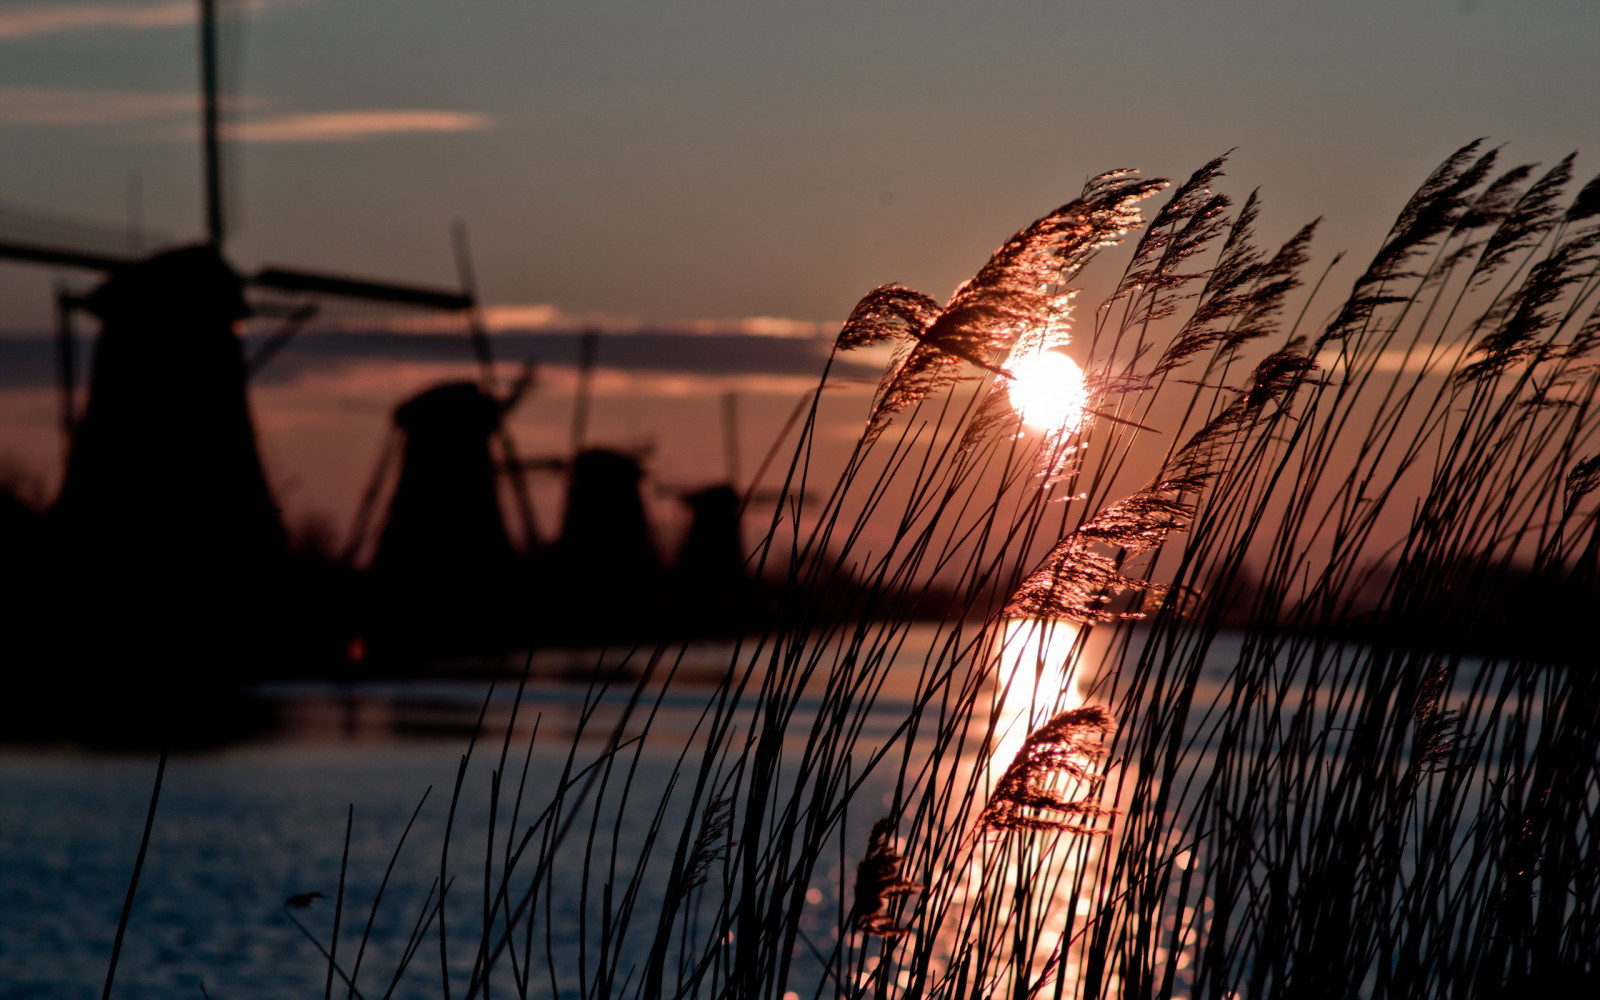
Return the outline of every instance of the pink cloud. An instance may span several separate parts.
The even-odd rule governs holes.
[[[17,6],[0,11],[0,40],[31,37],[74,31],[110,28],[135,30],[194,26],[198,17],[198,9],[193,0],[156,0],[140,4],[119,4],[97,3],[71,4],[58,3]],[[302,6],[307,0],[249,0],[241,6],[245,11],[256,12],[275,7]]]
[[[826,322],[767,316],[756,316],[731,319],[704,319],[691,321],[682,325],[681,332],[708,335],[724,335],[730,333],[740,333],[755,336],[810,339],[835,336],[840,324]]]
[[[767,316],[651,321],[636,317],[571,312],[551,303],[501,303],[482,305],[482,319],[489,332],[536,332],[569,333],[587,329],[622,336],[651,332],[712,337],[734,335],[790,339],[830,339],[838,333],[840,323]],[[454,315],[415,314],[402,316],[352,317],[327,325],[353,332],[376,330],[397,333],[432,334],[464,331],[465,319]]]
[[[369,110],[292,114],[235,123],[228,128],[228,138],[249,142],[339,142],[358,141],[384,135],[415,133],[454,133],[482,130],[492,126],[492,118],[476,113],[432,110]]]
[[[112,27],[130,29],[142,29],[193,25],[197,16],[197,7],[191,0],[161,0],[157,2],[132,6],[107,4],[59,4],[16,7],[0,12],[0,39],[27,37],[77,30]]]

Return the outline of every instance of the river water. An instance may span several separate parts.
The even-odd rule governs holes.
[[[580,763],[603,752],[606,735],[627,709],[627,684],[594,700],[586,683],[561,677],[594,670],[593,652],[544,656],[519,704],[514,682],[500,682],[484,710],[487,682],[481,680],[396,682],[346,686],[312,683],[278,685],[261,691],[282,724],[272,736],[239,746],[170,756],[129,928],[117,966],[115,997],[321,996],[328,967],[294,918],[322,942],[330,940],[347,820],[351,818],[340,963],[349,969],[369,908],[414,809],[418,814],[377,910],[357,981],[363,996],[438,997],[440,960],[434,941],[396,983],[404,945],[433,891],[453,786],[481,709],[486,715],[485,733],[468,768],[453,823],[454,869],[465,878],[482,869],[492,774],[501,750],[500,734],[513,728],[508,774],[527,772],[525,798],[530,812],[549,798],[567,759],[584,705],[595,710],[576,751]],[[99,998],[157,770],[157,755],[5,748],[0,760],[0,998]],[[649,734],[655,746],[681,748],[692,741],[713,689],[707,682],[729,651],[711,647],[679,665],[681,679],[653,705]],[[893,684],[877,701],[863,733],[865,741],[886,739],[911,706]],[[652,752],[638,758],[634,780],[646,798],[664,789],[678,760],[673,753]],[[621,841],[643,837],[652,814],[642,809],[616,830]],[[579,873],[558,869],[553,898],[580,897]],[[482,882],[458,894],[467,916],[482,900]],[[312,891],[325,894],[302,910],[285,907],[287,898]],[[576,915],[546,913],[561,941]],[[467,955],[450,963],[465,978]]]
[[[408,967],[404,953],[420,915],[430,912],[447,822],[453,824],[451,871],[459,883],[446,910],[456,934],[482,917],[484,857],[502,733],[509,733],[506,782],[525,781],[520,827],[556,792],[563,771],[605,758],[613,732],[649,733],[648,749],[626,759],[631,800],[611,789],[608,809],[583,818],[578,836],[591,838],[590,855],[627,867],[643,853],[641,913],[659,906],[671,851],[637,851],[658,816],[648,806],[667,802],[659,818],[665,831],[683,827],[688,815],[669,791],[685,774],[678,753],[695,745],[729,648],[709,645],[678,662],[675,682],[651,690],[647,714],[629,703],[627,683],[600,694],[575,677],[595,671],[595,653],[547,654],[519,701],[515,683],[472,679],[337,685],[283,684],[261,690],[282,723],[273,735],[236,746],[170,757],[141,881],[116,973],[115,997],[315,996],[325,989],[328,967],[313,941],[331,941],[349,823],[339,964],[354,970],[362,997],[442,997],[441,967],[448,966],[456,993],[470,975],[471,942],[442,959],[435,935]],[[157,756],[0,748],[0,998],[100,996],[157,769]],[[840,850],[819,865],[798,924],[809,953],[799,952],[793,981],[820,980],[822,955],[838,944],[853,867],[874,819],[889,811],[897,780],[892,763],[865,775],[842,822]],[[1020,668],[1062,658],[1047,639],[1020,632],[1003,656],[1017,684],[994,695],[1023,721],[994,735],[999,747],[986,762],[965,751],[953,766],[997,774],[1027,731],[1076,699],[1078,681]],[[618,877],[558,863],[536,914],[545,953],[572,956],[592,945],[604,885]],[[886,679],[849,746],[858,757],[895,741],[897,729],[918,712],[913,693],[941,634],[931,627],[913,629],[892,652]],[[1195,712],[1214,702],[1241,653],[1236,637],[1223,636],[1209,648]],[[826,703],[807,693],[785,730],[803,735]],[[485,721],[451,819],[451,796],[481,710]],[[514,796],[502,788],[495,844],[503,843]],[[416,819],[385,886],[385,872],[415,811]],[[302,910],[284,906],[290,896],[323,893]],[[1051,692],[1053,706],[1027,708],[1037,692]],[[644,956],[623,955],[619,968],[639,967]]]

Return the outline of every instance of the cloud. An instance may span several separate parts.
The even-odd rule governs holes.
[[[482,319],[486,328],[492,333],[571,333],[587,330],[619,336],[668,334],[688,338],[750,337],[831,342],[839,330],[840,323],[766,316],[666,321],[603,314],[571,312],[551,303],[501,303],[482,306]],[[466,327],[462,316],[419,313],[396,315],[351,315],[329,323],[346,332],[383,332],[415,334],[456,334]]]
[[[836,336],[840,324],[766,316],[759,316],[725,320],[696,320],[683,325],[681,332],[711,336],[738,333],[756,336],[813,339]]]
[[[482,320],[486,329],[496,334],[570,334],[587,330],[620,337],[667,334],[682,338],[757,338],[832,342],[838,331],[840,323],[766,316],[662,321],[592,312],[572,312],[550,303],[503,303],[482,305]],[[459,335],[466,327],[466,319],[461,315],[420,312],[393,314],[374,313],[324,317],[321,324],[344,332]]]
[[[197,15],[197,6],[190,0],[157,0],[157,2],[136,5],[118,4],[55,4],[22,6],[0,11],[0,39],[22,38],[78,30],[103,28],[144,29],[194,25]]]
[[[814,382],[827,361],[829,345],[827,341],[739,334],[704,335],[654,330],[602,338],[598,350],[597,367],[616,371],[711,377],[758,376],[801,376]],[[472,359],[471,346],[464,329],[434,333],[355,332],[345,331],[306,331],[261,373],[268,383],[295,379],[304,371],[338,368],[380,360],[386,363],[466,363]],[[493,338],[493,348],[508,370],[525,359],[537,359],[543,367],[573,367],[581,355],[580,334],[568,330],[557,332],[502,332]],[[833,374],[840,379],[878,373],[846,358],[833,361]]]
[[[147,91],[83,90],[50,88],[4,87],[0,89],[0,118],[13,125],[96,125],[147,121],[197,113],[198,97],[192,93]]]
[[[538,304],[524,305],[508,304],[485,306],[482,310],[482,317],[486,328],[492,332],[507,330],[539,330],[571,326],[571,318],[553,304]]]
[[[376,136],[411,133],[453,133],[486,129],[494,123],[489,116],[475,113],[431,110],[368,110],[294,114],[233,123],[227,130],[227,138],[247,142],[344,142],[365,140]]]
[[[0,40],[33,37],[75,31],[112,28],[138,30],[194,26],[198,18],[198,9],[193,0],[154,0],[139,4],[84,3],[80,4],[53,3],[11,7],[0,11]],[[280,7],[306,6],[307,0],[248,0],[240,6],[242,13],[253,13]]]
[[[17,87],[0,87],[0,119],[11,125],[58,126],[93,126],[192,118],[198,113],[199,95],[189,92]],[[264,142],[351,142],[380,136],[413,133],[453,133],[485,129],[494,124],[488,116],[475,113],[418,109],[414,110],[377,110],[287,114],[224,122],[225,140]],[[227,111],[233,115],[262,109],[262,101],[232,96]],[[166,138],[192,140],[196,125],[186,122],[163,131]]]
[[[1461,343],[1428,349],[1387,348],[1378,352],[1352,356],[1338,350],[1327,349],[1318,354],[1317,365],[1332,378],[1348,378],[1352,369],[1361,370],[1369,367],[1373,372],[1381,374],[1444,375],[1456,370],[1463,362],[1470,350],[1470,344]]]
[[[323,355],[320,364],[301,361],[286,366],[284,371],[255,383],[252,392],[299,393],[316,400],[315,407],[334,405],[347,412],[387,414],[397,401],[425,387],[451,381],[476,381],[480,370],[471,359],[400,360],[390,357],[352,354],[337,360]],[[797,396],[818,386],[816,372],[788,374],[733,371],[672,371],[601,366],[589,378],[588,391],[596,398],[706,399],[734,390],[749,395]],[[541,365],[536,380],[538,394],[545,397],[573,396],[577,391],[580,377],[570,364]],[[40,420],[40,425],[54,431],[54,397],[38,394],[49,421]],[[503,381],[515,374],[514,366],[505,363],[499,371]],[[0,403],[8,397],[0,393]]]
[[[653,327],[600,339],[596,367],[613,379],[631,378],[632,391],[650,395],[690,395],[715,389],[737,388],[752,392],[788,393],[815,383],[828,362],[831,339],[752,335],[731,329],[709,334]],[[374,327],[362,333],[351,325],[317,326],[302,333],[263,369],[255,384],[262,387],[292,384],[315,373],[329,374],[361,369],[371,378],[388,371],[390,379],[410,366],[454,368],[460,372],[475,373],[472,349],[464,323],[456,317],[456,326],[404,331]],[[546,372],[576,367],[583,352],[579,329],[564,325],[556,328],[504,330],[492,338],[493,351],[506,378],[525,360],[535,359]],[[45,335],[0,337],[0,394],[52,385],[55,377],[53,341]],[[881,360],[863,351],[833,358],[830,382],[876,384]],[[249,351],[273,330],[268,323],[248,333]],[[538,315],[540,307],[522,307]]]

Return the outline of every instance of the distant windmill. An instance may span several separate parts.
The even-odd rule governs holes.
[[[475,298],[469,290],[446,290],[338,275],[288,266],[265,266],[243,278],[246,287],[304,297],[333,297],[457,313],[474,308]],[[204,243],[218,257],[223,259],[227,229],[218,40],[218,0],[198,0],[203,174]],[[71,268],[111,275],[125,271],[144,258],[124,247],[113,249],[114,241],[107,228],[57,225],[53,235],[14,237],[15,213],[0,213],[0,258],[58,268]],[[259,370],[315,313],[315,305],[307,300],[286,308],[273,304],[253,306],[253,314],[278,314],[286,321],[278,332],[266,340],[249,361],[248,372]],[[62,295],[57,305],[65,314],[86,306],[85,296]],[[64,396],[71,397],[71,371],[63,367]],[[70,319],[58,323],[58,328],[70,328]]]
[[[179,603],[199,602],[184,614],[225,624],[277,570],[286,552],[282,523],[263,474],[245,394],[245,381],[315,313],[314,298],[334,297],[453,312],[473,310],[474,294],[271,265],[242,276],[227,260],[216,0],[199,0],[205,235],[203,242],[145,256],[67,233],[45,238],[0,230],[0,259],[96,272],[104,278],[89,295],[58,294],[58,332],[63,425],[69,436],[67,469],[50,519],[73,571],[105,591],[82,596],[121,610],[132,595],[158,604],[162,612],[119,610],[129,628],[144,628]],[[238,320],[267,311],[246,301],[255,289],[290,294],[302,300],[282,313],[284,323],[249,360],[235,331]],[[98,316],[102,324],[92,363],[89,400],[78,419],[72,315],[80,307]],[[148,592],[150,574],[158,567],[166,579],[186,576],[203,588],[160,600]]]

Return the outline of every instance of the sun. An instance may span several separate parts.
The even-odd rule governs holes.
[[[1036,430],[1065,434],[1078,430],[1084,418],[1087,395],[1082,368],[1059,347],[1009,359],[1008,367],[1014,377],[1007,383],[1008,399],[1026,425]]]

